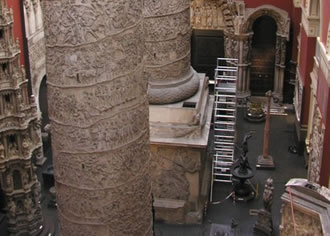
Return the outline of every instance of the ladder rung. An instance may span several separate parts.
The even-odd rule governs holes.
[[[231,111],[233,112],[237,109],[232,108],[215,108],[215,110],[226,111]]]
[[[225,115],[215,115],[215,117],[217,117],[222,118],[220,117],[225,118],[235,118],[235,116]]]
[[[231,136],[219,135],[214,135],[215,137],[224,138],[232,138],[233,140],[234,136]]]
[[[218,161],[218,157],[220,161],[221,160],[233,161],[234,156],[233,155],[227,156],[229,155],[221,155],[219,154],[215,156]]]
[[[216,75],[216,81],[220,81],[221,84],[221,81],[235,81],[236,83],[237,79],[235,78],[228,78],[227,76],[221,75]],[[232,76],[235,77],[237,76]]]
[[[234,105],[237,103],[233,102],[226,102],[216,101],[215,104],[221,104]]]
[[[233,147],[232,149],[229,149],[227,146],[226,148],[222,147],[215,147],[215,150],[224,151],[234,151]]]
[[[230,166],[234,163],[232,162],[231,162],[227,161],[229,162],[221,161],[215,161],[213,162],[217,165],[213,168],[217,168],[217,167],[222,165],[226,166]]]
[[[216,121],[213,123],[218,124],[231,125],[235,125],[235,122],[229,121]]]
[[[218,131],[224,131],[233,132],[236,130],[230,129],[224,129],[216,128],[213,130]]]
[[[219,182],[226,182],[231,183],[233,181],[231,180],[222,180],[214,179],[214,181]]]
[[[228,142],[215,141],[214,143],[217,144],[228,145],[233,146],[236,144]]]
[[[215,170],[220,170],[221,172],[225,172],[230,171],[230,169],[232,168],[228,167],[228,165],[225,167],[214,167]]]
[[[236,95],[226,95],[222,94],[218,94],[215,96],[222,97],[235,98],[236,98]]]
[[[228,174],[218,173],[214,173],[214,175],[219,176],[226,176],[231,177],[232,175],[233,174]]]

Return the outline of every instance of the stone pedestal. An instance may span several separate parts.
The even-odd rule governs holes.
[[[317,236],[326,235],[330,235],[330,191],[328,188],[322,187],[315,183],[309,182],[305,179],[292,179],[286,184],[286,188],[281,198],[283,203],[281,210],[281,216],[280,234],[281,236],[302,235],[313,235]]]
[[[208,189],[210,181],[210,163],[207,163],[206,151],[208,140],[213,103],[213,97],[209,96],[208,87],[208,81],[203,74],[199,74],[199,78],[200,84],[198,92],[192,97],[181,102],[167,105],[150,105],[150,123],[152,164],[151,173],[153,181],[152,186],[156,220],[162,220],[168,223],[201,223],[202,219],[204,206],[208,198]]]

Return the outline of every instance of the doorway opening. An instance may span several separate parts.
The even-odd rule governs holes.
[[[276,38],[277,26],[275,20],[271,17],[265,15],[257,18],[253,24],[253,31],[251,59],[250,80],[250,90],[252,96],[264,96],[267,91],[274,89],[274,76],[275,66],[276,44]]]

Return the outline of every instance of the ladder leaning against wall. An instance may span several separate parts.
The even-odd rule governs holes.
[[[214,95],[215,99],[214,110],[214,153],[212,165],[212,173],[211,184],[210,201],[213,202],[213,184],[216,182],[223,182],[232,183],[232,178],[231,169],[234,159],[235,142],[236,132],[236,106],[237,98],[236,100],[237,70],[238,70],[237,65],[238,60],[229,58],[217,58],[217,66],[215,70]]]

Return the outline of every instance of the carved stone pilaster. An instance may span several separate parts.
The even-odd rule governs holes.
[[[29,16],[31,11],[31,7],[30,3],[31,5],[30,0],[24,0],[24,6],[26,11],[26,15]]]
[[[273,98],[275,103],[280,102],[283,100],[283,94],[284,78],[285,64],[286,56],[286,52],[287,38],[279,35],[278,34],[276,39],[275,58],[275,63],[274,84],[274,91]]]
[[[330,24],[329,22],[328,27],[327,35],[326,46],[326,53],[330,58]]]
[[[56,187],[56,200],[62,235],[87,235],[91,236],[106,235],[152,235],[151,186],[150,174],[149,135],[147,89],[147,82],[143,74],[144,62],[143,1],[142,0],[130,1],[107,0],[79,1],[65,0],[61,1],[43,0],[44,17],[47,54],[47,84]]]
[[[308,168],[308,180],[312,182],[319,183],[321,166],[323,154],[323,147],[324,135],[325,129],[322,123],[322,119],[320,110],[319,110],[317,103],[314,108],[314,114],[312,127],[312,131],[310,139],[310,150]]]

